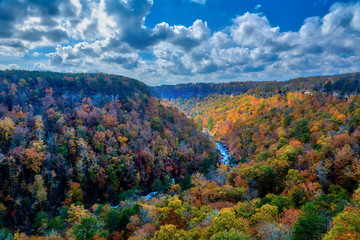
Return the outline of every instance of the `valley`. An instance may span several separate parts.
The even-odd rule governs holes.
[[[0,133],[1,141],[0,164],[0,238],[5,239],[245,239],[267,239],[271,236],[283,239],[341,239],[348,235],[356,239],[360,233],[354,229],[360,215],[360,192],[358,184],[360,180],[360,117],[359,74],[349,74],[275,83],[235,83],[228,85],[201,84],[201,88],[214,89],[200,96],[190,92],[183,96],[175,94],[176,98],[160,98],[154,90],[137,80],[115,75],[83,73],[79,74],[27,71],[1,71],[0,76]],[[175,88],[180,94],[195,86],[180,85]],[[245,92],[234,92],[234,84],[247,87]],[[160,89],[173,88],[161,85]]]
[[[304,1],[210,0],[0,0],[0,240],[360,240],[360,1],[328,0]]]

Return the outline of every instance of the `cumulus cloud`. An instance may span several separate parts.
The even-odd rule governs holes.
[[[38,62],[37,61],[34,65],[34,69],[39,70],[53,70],[50,68],[48,68],[50,67],[46,64]]]
[[[309,74],[348,72],[359,71],[360,65],[360,14],[360,3],[337,3],[331,7],[330,12],[322,18],[316,17],[307,18],[298,32],[282,32],[279,27],[273,27],[265,16],[259,14],[247,13],[234,19],[232,25],[221,31],[213,33],[197,47],[188,53],[177,48],[174,59],[174,51],[169,51],[169,48],[156,48],[156,55],[160,60],[162,72],[168,67],[170,72],[174,70],[174,66],[181,66],[179,72],[196,74],[217,73],[222,75],[233,74],[241,79],[258,78],[263,79],[280,78]]]
[[[0,24],[5,27],[0,28],[0,57],[22,57],[29,53],[36,57],[40,46],[57,46],[46,55],[49,60],[48,64],[35,62],[34,69],[50,69],[62,71],[97,71],[114,72],[136,77],[151,84],[181,81],[216,81],[225,77],[241,80],[286,78],[305,74],[330,73],[359,71],[360,63],[360,3],[335,3],[323,18],[313,17],[306,19],[300,29],[294,32],[284,32],[277,26],[272,26],[267,17],[257,13],[246,13],[233,19],[231,24],[220,31],[212,32],[204,21],[196,20],[189,26],[176,25],[172,26],[165,22],[159,23],[152,28],[145,27],[145,19],[153,4],[153,0],[105,0],[93,1],[77,0],[49,1],[44,4],[39,4],[35,1],[5,0],[0,5]],[[151,58],[142,58],[143,54],[151,55]],[[198,3],[206,3],[199,0]]]
[[[58,22],[62,19],[57,19],[61,16],[72,16],[71,3],[68,1],[49,1],[45,2],[31,1],[9,0],[7,1],[2,1],[0,5],[0,23],[2,27],[0,29],[0,42],[1,46],[0,55],[4,56],[13,54],[19,56],[24,55],[30,49],[34,49],[35,47],[49,45],[55,42],[61,42],[69,39],[69,36],[66,30]]]
[[[20,66],[16,65],[18,64],[14,64],[4,65],[0,64],[0,70],[16,70],[20,69]]]

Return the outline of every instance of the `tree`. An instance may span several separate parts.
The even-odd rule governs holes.
[[[167,224],[168,225],[161,226],[159,231],[156,232],[154,237],[153,240],[190,240],[190,239],[187,235],[186,231],[182,230],[178,230],[175,225]]]
[[[208,121],[207,124],[207,129],[210,131],[212,131],[214,126],[214,124],[212,116],[211,116]]]
[[[308,119],[302,118],[296,123],[295,132],[296,137],[304,143],[308,142],[310,139],[310,129],[308,127],[309,122]]]
[[[71,200],[71,204],[72,203],[82,202],[83,198],[83,192],[79,183],[76,182],[72,182],[68,194]]]
[[[155,130],[157,131],[160,130],[161,126],[161,122],[159,118],[160,117],[154,117],[151,122],[151,127]]]
[[[106,225],[105,225],[106,227],[110,232],[111,233],[117,230],[121,230],[120,228],[121,220],[119,211],[115,209],[110,209],[106,215],[105,221]]]
[[[73,225],[78,223],[82,220],[81,219],[90,217],[90,214],[88,210],[87,210],[82,206],[71,204],[67,212],[67,217],[66,221],[71,225]]]
[[[325,235],[324,240],[328,240],[343,239],[353,240],[360,239],[360,209],[357,207],[346,206],[344,211],[337,215],[333,220],[333,226],[329,232]]]
[[[249,202],[245,201],[246,202],[238,202],[234,207],[234,211],[236,215],[236,217],[240,217],[244,218],[249,219],[253,212],[253,208]]]
[[[325,91],[328,93],[332,91],[333,87],[332,83],[329,79],[327,82],[326,80],[326,83],[324,87]]]
[[[289,114],[290,115],[286,115],[283,121],[283,125],[286,127],[288,127],[294,118],[294,116]]]
[[[298,220],[299,221],[294,224],[293,232],[294,236],[294,240],[305,240],[320,239],[326,231],[326,221],[325,216],[321,215],[320,214],[319,209],[316,208],[316,204],[312,202],[308,202],[302,209],[303,213],[299,215]]]
[[[44,234],[48,227],[48,224],[49,218],[46,212],[42,211],[41,211],[36,214],[34,228],[35,229],[37,234]]]
[[[153,183],[153,185],[152,190],[158,192],[163,190],[163,185],[160,179],[157,178]]]
[[[272,192],[275,186],[274,181],[275,176],[274,174],[274,170],[269,166],[265,165],[255,164],[254,166],[250,166],[245,168],[241,174],[243,175],[243,178],[247,179],[247,182],[251,184],[254,189],[259,191],[259,196],[262,197],[271,192]]]
[[[266,204],[261,207],[261,208],[255,210],[255,214],[251,217],[251,221],[259,223],[260,222],[264,222],[275,221],[275,220],[278,216],[278,208],[279,207],[268,204]]]
[[[42,116],[38,115],[34,117],[34,131],[38,137],[38,141],[42,140],[41,139],[44,128],[44,124],[43,121]]]
[[[64,230],[65,226],[63,219],[59,216],[53,218],[49,221],[48,225],[48,229],[51,230],[53,230],[57,232],[62,232]]]
[[[337,152],[335,156],[334,165],[336,172],[336,173],[340,175],[339,172],[341,170],[346,166],[349,164],[351,164],[352,160],[355,158],[355,154],[354,150],[350,147],[351,146],[347,144],[339,150]]]
[[[10,230],[9,230],[5,228],[1,228],[0,231],[0,239],[5,240],[13,240],[13,236]]]
[[[195,186],[194,185],[192,182],[191,176],[188,174],[189,175],[185,175],[185,177],[181,180],[179,184],[181,188],[181,189],[186,190]]]
[[[281,195],[268,194],[263,198],[262,198],[260,202],[261,206],[262,206],[268,203],[268,204],[279,207],[278,208],[279,212],[282,212],[284,208],[289,208],[291,205],[290,199],[287,196]]]
[[[94,217],[90,216],[92,217],[85,217],[81,219],[79,223],[75,225],[71,232],[74,236],[75,236],[76,240],[93,240],[93,238],[96,234],[97,233],[101,231],[102,226],[100,222]]]
[[[140,205],[136,204],[131,207],[125,208],[121,211],[120,218],[119,227],[120,229],[124,229],[130,221],[130,217],[136,214],[140,211],[141,207]]]
[[[237,229],[231,228],[229,231],[225,230],[217,233],[213,235],[210,239],[211,240],[251,240],[251,237],[250,237],[243,233],[236,230]]]
[[[248,228],[248,221],[242,218],[236,218],[235,212],[232,210],[224,210],[217,216],[213,218],[212,224],[206,231],[204,234],[204,238],[208,239],[215,234],[219,232],[232,230],[232,228],[240,232],[241,232],[245,233]]]
[[[1,141],[4,145],[3,146],[2,144],[4,152],[7,148],[9,143],[9,140],[13,134],[15,129],[15,125],[11,118],[7,117],[3,118],[5,119],[0,120],[0,125]]]
[[[40,205],[44,202],[45,202],[47,198],[47,194],[46,190],[44,186],[44,181],[41,175],[35,175],[34,178],[34,182],[31,187],[30,190],[33,196],[36,200],[35,204],[36,203]]]
[[[296,187],[300,185],[305,182],[304,177],[301,176],[298,170],[292,169],[290,169],[287,174],[285,184],[286,190],[290,191],[293,187]]]
[[[260,239],[269,240],[278,240],[276,239],[288,240],[292,239],[291,236],[291,228],[287,225],[279,224],[275,222],[261,222],[257,227],[258,234],[260,237]]]
[[[45,159],[45,154],[42,152],[38,152],[35,147],[31,147],[33,148],[25,149],[25,161],[27,165],[27,168],[30,169],[36,173],[38,173],[42,164],[42,163]]]

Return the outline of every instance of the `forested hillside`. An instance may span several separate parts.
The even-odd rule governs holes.
[[[13,240],[98,240],[148,239],[159,240],[219,240],[282,239],[287,240],[320,239],[331,240],[360,239],[360,96],[358,92],[358,73],[331,77],[302,78],[282,83],[233,83],[247,92],[237,94],[228,92],[232,85],[198,84],[208,92],[192,98],[193,90],[173,100],[153,98],[147,86],[138,81],[120,76],[100,74],[66,74],[46,72],[8,71],[0,73],[0,137],[1,142],[0,169],[0,239]],[[213,138],[228,148],[231,156],[228,164],[222,163]],[[178,95],[187,89],[180,86]]]
[[[207,97],[213,94],[220,94],[237,95],[247,93],[260,97],[269,97],[278,94],[283,94],[287,92],[302,91],[335,92],[342,97],[346,95],[356,94],[360,92],[360,73],[348,73],[350,74],[345,74],[330,76],[324,76],[306,77],[298,78],[286,81],[256,81],[258,82],[251,81],[239,82],[221,83],[217,84],[213,83],[205,83],[169,85],[164,85],[152,88],[152,91],[159,97],[168,99],[185,98]]]
[[[0,226],[15,230],[39,233],[37,228],[39,213],[52,218],[61,215],[62,207],[70,206],[80,200],[87,208],[96,203],[106,203],[117,204],[126,197],[127,193],[147,193],[153,190],[167,190],[173,181],[179,183],[188,175],[197,171],[206,172],[213,169],[219,158],[214,143],[198,130],[193,122],[175,110],[161,105],[159,100],[149,95],[149,90],[146,85],[136,80],[114,75],[96,74],[67,74],[47,72],[15,71],[0,72]]]
[[[304,79],[290,81],[282,86],[301,86],[295,91],[281,90],[275,85],[260,85],[236,96],[225,94],[213,94],[208,96],[190,98],[186,95],[169,101],[165,100],[165,103],[176,107],[198,123],[199,127],[209,131],[214,138],[227,146],[232,156],[230,160],[231,166],[223,166],[218,170],[226,173],[226,183],[234,187],[240,187],[246,190],[247,201],[242,201],[229,210],[239,219],[245,218],[249,221],[244,230],[238,230],[257,239],[360,239],[360,231],[357,227],[360,219],[359,183],[360,179],[360,97],[357,92],[358,79],[344,80],[338,78],[318,77],[326,81],[322,88],[316,87],[318,82]],[[207,197],[205,192],[203,198]]]
[[[279,95],[269,98],[259,98],[248,95],[233,96],[223,95],[216,95],[200,100],[186,101],[181,104],[186,112],[191,115],[198,123],[213,134],[217,140],[222,140],[228,145],[233,158],[233,164],[239,164],[243,170],[239,171],[241,177],[237,177],[238,185],[252,187],[261,196],[269,192],[280,193],[284,191],[286,175],[290,169],[295,169],[315,183],[325,192],[330,184],[338,184],[351,192],[356,188],[359,181],[358,172],[360,166],[358,161],[359,153],[360,96],[354,96],[346,101],[330,95],[320,94],[289,93],[283,96]],[[270,188],[266,189],[265,183],[253,185],[249,183],[250,177],[246,175],[246,171],[250,174],[253,168],[263,165],[269,166],[274,173],[278,182],[275,184],[268,182]]]

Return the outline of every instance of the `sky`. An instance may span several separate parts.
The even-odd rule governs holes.
[[[285,80],[297,77],[336,74],[360,71],[360,1],[302,0],[86,0],[0,0],[0,69],[20,69],[69,72],[101,72],[119,74],[138,79],[150,85],[173,84],[195,82],[212,82],[276,80]]]

